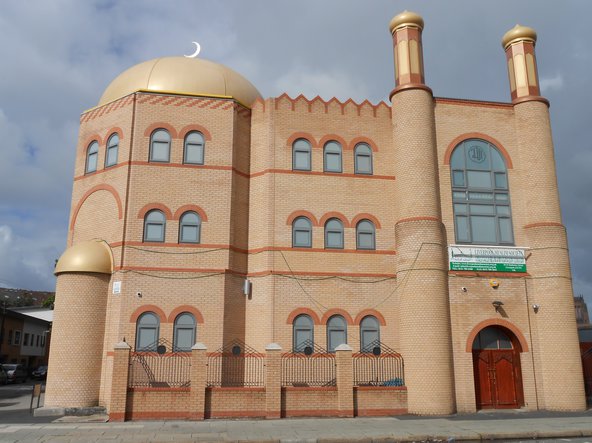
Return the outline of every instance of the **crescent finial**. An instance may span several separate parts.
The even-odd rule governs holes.
[[[196,58],[200,52],[201,48],[200,44],[199,43],[194,41],[195,42],[191,42],[195,45],[196,49],[194,53],[189,55],[183,55],[187,58]]]

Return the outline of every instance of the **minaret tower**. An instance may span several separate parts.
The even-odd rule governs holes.
[[[393,38],[395,67],[395,89],[391,92],[395,172],[395,196],[397,268],[397,292],[399,304],[400,340],[402,354],[405,360],[405,373],[408,390],[408,411],[417,414],[447,414],[455,411],[455,402],[447,271],[446,236],[441,215],[435,124],[434,101],[431,89],[425,85],[421,36],[424,23],[419,15],[406,11],[391,19],[390,30]]]
[[[502,45],[506,53],[512,102],[514,106],[516,141],[522,167],[523,183],[529,188],[526,215],[523,226],[530,256],[527,263],[528,271],[531,277],[528,281],[528,293],[533,296],[530,302],[541,307],[534,316],[533,351],[540,361],[537,371],[537,390],[539,394],[539,408],[551,410],[580,410],[586,407],[577,331],[575,322],[573,296],[566,230],[562,223],[555,167],[554,152],[548,108],[549,102],[540,95],[535,52],[536,32],[531,28],[517,25],[503,36]]]

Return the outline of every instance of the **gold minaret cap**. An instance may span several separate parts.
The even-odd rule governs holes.
[[[94,240],[80,242],[66,250],[59,259],[54,270],[55,275],[66,272],[87,272],[94,273],[111,274],[113,270],[113,262],[111,250],[108,244],[101,240],[96,239]]]
[[[424,26],[424,22],[422,17],[416,13],[409,11],[405,11],[393,17],[393,18],[390,22],[389,27],[391,34],[397,29],[406,26],[410,26],[418,28],[422,30]]]
[[[505,50],[511,43],[516,41],[520,41],[524,40],[533,42],[533,44],[536,43],[537,37],[536,31],[532,28],[526,26],[522,26],[517,24],[514,28],[505,33],[502,39],[502,45]]]

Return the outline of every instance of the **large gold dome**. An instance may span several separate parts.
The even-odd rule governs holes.
[[[199,58],[175,57],[162,57],[138,64],[126,70],[113,80],[104,92],[99,102],[100,106],[137,91],[147,91],[215,97],[225,97],[232,98],[244,105],[250,107],[256,99],[262,97],[256,88],[247,80],[235,71],[223,65]]]
[[[109,246],[106,242],[96,239],[95,240],[85,241],[76,244],[67,249],[62,255],[58,261],[54,270],[55,275],[66,272],[83,272],[111,274],[113,269],[113,263],[112,254]]]

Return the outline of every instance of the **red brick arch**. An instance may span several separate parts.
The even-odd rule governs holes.
[[[113,127],[106,131],[106,136],[104,139],[105,143],[107,143],[107,142],[112,135],[116,133],[121,141],[124,137],[123,136],[123,130],[119,127]]]
[[[341,146],[342,150],[346,150],[348,146],[348,145],[344,138],[336,134],[329,134],[322,137],[318,144],[319,149],[320,148],[324,148],[325,144],[330,141],[334,141],[338,142]]]
[[[72,219],[70,225],[70,230],[73,230],[79,212],[83,204],[86,200],[91,195],[97,191],[104,190],[112,194],[115,199],[118,209],[118,218],[122,220],[122,203],[120,198],[116,190],[111,186],[106,184],[102,184],[93,187],[86,192],[79,201],[74,209]]]
[[[311,145],[311,148],[317,148],[318,144],[316,140],[311,134],[304,132],[294,132],[287,140],[286,145],[291,148],[294,142],[299,139],[304,139],[308,141]]]
[[[144,132],[144,136],[149,137],[153,134],[152,133],[158,129],[166,129],[169,133],[172,139],[178,138],[177,132],[173,126],[167,123],[163,122],[157,122],[150,125],[146,128]]]
[[[357,314],[356,318],[355,316],[354,324],[359,326],[364,317],[369,316],[374,316],[379,322],[381,326],[386,326],[386,321],[382,314],[374,309],[366,309]]]
[[[207,222],[208,218],[206,212],[200,207],[196,205],[185,205],[178,208],[173,217],[174,220],[179,220],[180,218],[183,214],[184,213],[188,211],[193,211],[199,214],[200,217],[203,222]]]
[[[476,337],[481,330],[489,326],[499,326],[508,330],[514,335],[521,349],[518,350],[521,352],[528,352],[528,344],[522,333],[515,325],[504,319],[496,318],[485,320],[477,324],[471,331],[468,336],[466,346],[466,352],[472,352],[472,346]]]
[[[313,321],[313,325],[317,325],[322,324],[317,313],[310,309],[305,307],[300,307],[292,311],[289,315],[286,322],[288,324],[292,324],[297,316],[305,314],[310,316]]]
[[[357,144],[362,143],[364,143],[368,145],[373,152],[378,152],[378,148],[376,144],[371,138],[367,137],[357,137],[353,139],[352,139],[349,144],[347,148],[349,150],[354,150]]]
[[[168,319],[168,323],[174,323],[177,316],[184,312],[187,312],[193,315],[197,323],[204,323],[204,319],[200,311],[194,307],[189,305],[182,305],[177,307],[169,314]]]
[[[311,212],[303,210],[299,210],[292,212],[288,217],[286,221],[287,226],[288,225],[292,225],[295,219],[302,216],[308,218],[311,222],[313,226],[319,226],[319,222],[316,218]]]
[[[143,219],[148,212],[155,209],[161,210],[165,214],[165,218],[168,220],[174,219],[171,211],[166,205],[159,203],[148,203],[139,210],[137,218]]]
[[[458,136],[449,144],[444,156],[444,164],[449,166],[451,156],[454,149],[462,142],[469,139],[481,139],[486,141],[494,145],[499,151],[506,161],[506,165],[508,169],[513,169],[513,163],[510,156],[508,152],[499,140],[485,134],[477,132],[470,132]]]
[[[374,223],[375,227],[380,230],[381,226],[381,225],[378,219],[374,216],[370,214],[366,213],[360,213],[353,218],[351,222],[351,226],[354,227],[362,220],[366,219]]]
[[[319,221],[319,226],[324,226],[327,221],[332,218],[336,218],[342,221],[344,228],[348,228],[351,227],[349,222],[347,218],[341,213],[336,211],[331,211],[322,216],[320,220]]]
[[[99,134],[94,134],[86,138],[84,144],[81,146],[85,153],[88,149],[91,143],[96,141],[99,145],[99,147],[103,145],[104,141],[100,136]]]
[[[354,322],[350,314],[344,310],[339,308],[334,308],[325,312],[325,313],[321,319],[321,324],[326,325],[330,317],[331,317],[335,315],[339,315],[343,316],[349,326],[354,324]]]
[[[160,323],[167,323],[167,319],[166,315],[163,310],[159,307],[151,304],[147,304],[139,307],[134,311],[130,317],[130,323],[136,323],[140,315],[147,312],[151,312],[155,314],[159,317]]]
[[[204,127],[200,125],[196,124],[191,124],[193,125],[188,125],[184,127],[180,130],[178,134],[178,138],[183,139],[184,139],[187,134],[192,131],[196,131],[201,133],[206,141],[210,141],[212,138],[210,132]]]

